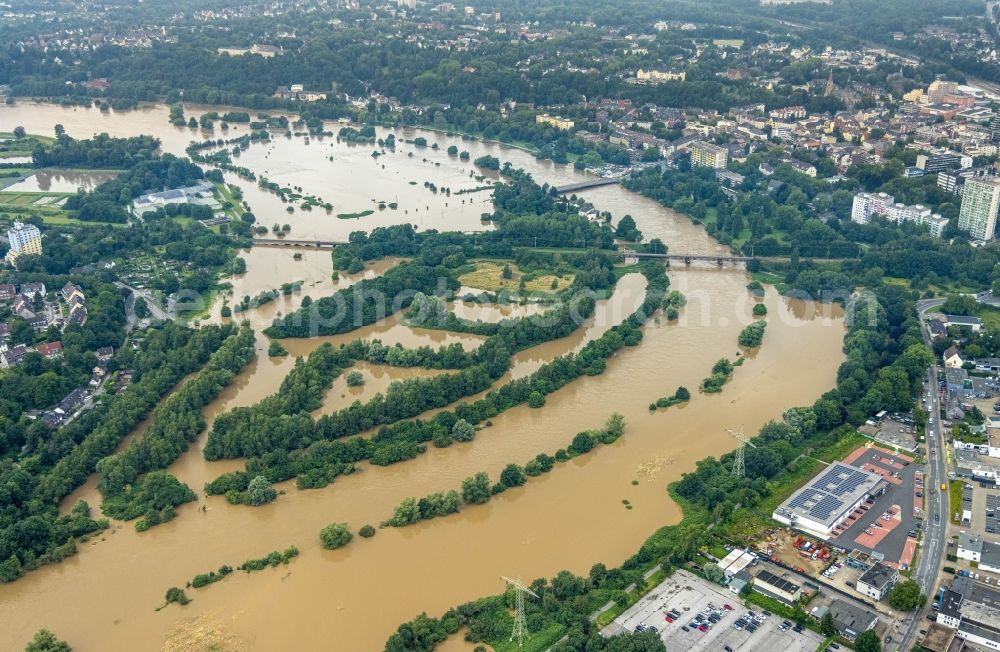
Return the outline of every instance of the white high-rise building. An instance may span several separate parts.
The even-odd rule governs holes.
[[[7,255],[7,261],[13,264],[20,255],[25,254],[33,254],[37,255],[42,253],[41,232],[35,225],[18,222],[14,222],[13,228],[8,230],[8,237],[10,245],[10,249]]]
[[[864,192],[856,194],[853,201],[851,218],[853,222],[861,224],[867,224],[873,215],[885,215],[888,207],[894,205],[894,197],[885,193],[870,193]]]
[[[1000,179],[994,177],[968,178],[964,187],[958,225],[960,229],[968,231],[971,237],[978,240],[988,241],[993,239],[996,227],[998,208],[1000,208]]]

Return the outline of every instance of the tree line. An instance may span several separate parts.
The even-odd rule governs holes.
[[[565,462],[573,458],[590,452],[599,444],[612,444],[625,432],[625,422],[623,417],[616,413],[609,418],[602,429],[579,432],[566,448],[561,448],[552,455],[541,453],[522,466],[515,463],[508,464],[501,472],[496,483],[491,484],[487,473],[480,472],[466,478],[461,482],[461,492],[454,490],[444,493],[438,492],[419,499],[407,497],[395,508],[393,516],[384,522],[383,526],[400,527],[458,512],[463,504],[469,505],[484,504],[494,496],[507,490],[525,484],[528,478],[552,471],[556,462]],[[461,424],[471,427],[468,422],[459,419],[454,428]]]
[[[549,310],[539,319],[529,317],[511,321],[492,335],[473,352],[464,355],[467,361],[457,373],[393,382],[384,396],[379,393],[366,404],[356,403],[335,413],[313,420],[309,412],[318,408],[322,392],[336,376],[358,359],[369,359],[370,353],[359,346],[343,347],[335,351],[331,346],[325,345],[312,354],[308,361],[288,375],[279,393],[252,407],[238,408],[216,419],[205,447],[205,454],[208,459],[257,456],[275,449],[292,450],[305,447],[314,441],[338,439],[415,416],[430,409],[443,407],[459,399],[484,391],[509,369],[512,355],[522,349],[569,335],[576,329],[579,320],[593,313],[595,301],[589,292],[579,288],[567,295],[566,303]],[[297,382],[298,373],[314,367],[326,369],[324,376],[312,385]]]
[[[236,374],[255,356],[255,336],[249,325],[244,325],[215,351],[199,374],[154,410],[151,424],[141,439],[134,440],[124,451],[103,459],[96,465],[101,478],[97,486],[103,497],[102,510],[106,515],[125,521],[144,515],[136,527],[141,530],[170,519],[176,506],[195,499],[191,490],[171,476],[161,472],[181,455],[205,428],[203,410],[229,383]]]
[[[440,448],[471,439],[476,433],[455,425],[462,421],[472,426],[489,421],[505,411],[521,404],[544,405],[544,396],[585,375],[598,375],[604,371],[607,360],[624,346],[637,346],[642,338],[641,326],[660,306],[669,283],[663,266],[648,261],[639,265],[648,282],[643,305],[620,324],[611,328],[599,338],[590,342],[578,353],[569,353],[553,359],[525,378],[518,379],[489,392],[475,403],[459,403],[453,410],[440,412],[428,420],[405,420],[380,428],[371,438],[356,437],[335,441],[311,440],[298,450],[262,450],[247,461],[246,470],[227,473],[206,485],[206,494],[221,494],[231,490],[244,491],[253,477],[263,473],[272,483],[294,478],[300,489],[324,487],[341,475],[353,472],[357,463],[363,461],[382,466],[409,460],[424,452],[429,441]]]
[[[111,454],[122,439],[150,413],[159,400],[170,392],[185,376],[201,367],[233,331],[231,327],[208,326],[196,331],[170,323],[160,328],[149,329],[140,352],[125,352],[123,360],[135,373],[135,379],[126,391],[86,412],[70,423],[51,432],[43,446],[27,454],[19,463],[9,456],[0,459],[0,484],[6,509],[0,512],[0,561],[6,569],[1,577],[11,582],[25,572],[75,553],[75,538],[105,526],[106,522],[93,521],[85,505],[70,518],[59,516],[59,502],[87,480],[101,459]]]

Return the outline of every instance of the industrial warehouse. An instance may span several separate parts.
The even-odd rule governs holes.
[[[807,485],[796,492],[773,512],[772,517],[777,521],[821,538],[826,539],[867,499],[879,496],[886,490],[887,482],[879,475],[837,461],[831,464]]]

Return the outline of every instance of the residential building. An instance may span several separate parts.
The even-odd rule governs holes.
[[[782,159],[782,163],[789,165],[795,171],[808,176],[815,178],[817,173],[815,166],[793,158]]]
[[[639,69],[636,73],[636,80],[641,82],[650,83],[659,83],[667,81],[685,81],[687,73],[683,71],[679,72],[652,70],[648,70]]]
[[[560,129],[568,130],[573,128],[576,123],[572,120],[567,118],[563,118],[559,116],[552,116],[547,113],[535,116],[536,124],[546,124],[554,127]]]
[[[960,194],[963,190],[966,179],[974,175],[972,169],[966,169],[962,170],[943,170],[938,173],[937,182],[938,187],[948,192],[955,194]]]
[[[715,169],[722,169],[726,168],[728,160],[728,151],[726,148],[717,146],[703,141],[696,141],[691,143],[690,147],[691,157],[691,165],[694,167],[707,167]]]
[[[12,284],[0,284],[0,301],[8,301],[12,299],[16,296],[16,287]]]
[[[784,107],[771,110],[768,114],[771,118],[780,120],[797,119],[805,118],[807,114],[807,110],[802,106],[792,106],[790,107]]]
[[[954,345],[944,351],[942,355],[942,360],[945,367],[953,369],[962,369],[968,358]]]
[[[83,389],[77,388],[63,399],[54,410],[54,412],[65,415],[73,414],[86,400],[86,395]]]
[[[40,255],[42,251],[41,232],[35,225],[15,221],[12,228],[8,230],[8,238],[10,246],[6,259],[10,264],[14,264],[17,258],[22,255]]]
[[[954,577],[950,588],[942,589],[939,599],[939,609],[937,613],[937,623],[956,630],[956,636],[970,643],[995,650],[1000,650],[1000,589],[980,583],[969,577]]]
[[[80,287],[70,281],[62,288],[61,293],[64,300],[68,303],[74,303],[74,298],[78,298],[80,303],[85,302],[85,296]]]
[[[873,193],[863,192],[855,195],[853,201],[851,218],[853,222],[861,224],[867,224],[873,215],[884,215],[886,211],[886,207],[895,204],[894,196],[884,193]]]
[[[31,282],[29,283],[25,283],[21,285],[21,294],[29,299],[33,299],[37,295],[44,297],[47,292],[45,284],[42,282]]]
[[[838,461],[828,466],[806,485],[794,493],[773,512],[772,517],[781,523],[825,539],[847,519],[849,515],[869,498],[881,495],[887,487],[887,482],[877,475]]]
[[[81,325],[85,324],[88,318],[88,312],[85,306],[81,305],[77,305],[72,308],[66,323]]]
[[[961,368],[945,368],[944,371],[947,392],[954,392],[964,394],[971,394],[973,390],[971,381],[966,370]]]
[[[879,620],[876,615],[870,611],[847,601],[834,598],[830,604],[828,609],[838,633],[847,640],[853,642],[861,633],[873,629]]]
[[[917,155],[916,166],[921,169],[927,174],[936,173],[951,168],[956,167],[960,169],[967,168],[972,166],[972,157],[963,156],[954,152],[942,152],[937,154],[925,155]]]
[[[49,342],[40,344],[36,346],[36,351],[47,359],[54,359],[60,357],[62,354],[62,347],[61,342],[57,341],[55,342]]]
[[[0,368],[8,369],[16,366],[20,364],[25,356],[29,352],[26,346],[21,343],[4,351],[0,352]]]
[[[95,353],[97,358],[99,362],[106,362],[110,360],[114,357],[114,352],[113,347],[102,347],[97,349]]]
[[[893,196],[883,193],[871,193],[863,192],[855,195],[852,206],[851,220],[857,223],[867,224],[875,214],[881,216],[901,224],[905,221],[912,221],[927,228],[928,232],[936,237],[940,237],[949,220],[938,214],[932,213],[930,208],[918,204],[910,206],[894,202]]]
[[[898,580],[899,576],[898,570],[879,562],[876,563],[858,579],[855,587],[858,592],[871,598],[877,601],[882,600],[892,588]]]
[[[945,96],[952,96],[957,94],[958,90],[958,86],[957,82],[953,82],[942,80],[936,80],[928,86],[927,96],[931,104],[941,104],[944,100]]]
[[[740,187],[744,183],[745,177],[741,174],[724,169],[718,169],[716,172],[716,177],[722,185],[731,188],[735,188]]]
[[[993,177],[967,179],[964,187],[958,223],[959,228],[968,232],[972,238],[985,241],[992,240],[996,229],[997,213],[1000,206],[1000,179]]]

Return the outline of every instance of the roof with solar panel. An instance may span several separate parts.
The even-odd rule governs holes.
[[[829,526],[843,516],[845,510],[858,502],[867,494],[871,493],[883,480],[879,475],[859,469],[838,461],[833,463],[818,475],[807,485],[795,493],[778,508],[777,512],[796,515]]]

